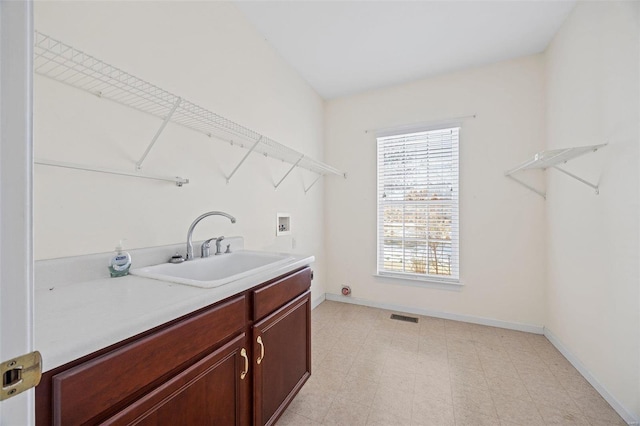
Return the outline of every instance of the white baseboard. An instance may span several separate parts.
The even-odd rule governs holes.
[[[329,293],[325,293],[326,300],[342,302],[378,308],[395,311],[409,313],[471,323],[501,328],[527,332],[538,334],[543,334],[545,328],[540,325],[534,325],[510,322],[487,318],[458,314],[436,311],[378,302],[357,298]]]
[[[314,299],[312,299],[312,303],[311,307],[312,311],[314,309],[326,299],[326,294],[324,293]]]
[[[544,329],[544,335],[556,348],[580,373],[595,389],[629,425],[640,425],[640,418],[630,412],[595,378],[584,364],[570,351],[563,344],[546,326]]]

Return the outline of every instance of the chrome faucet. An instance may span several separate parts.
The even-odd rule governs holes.
[[[218,215],[226,217],[230,219],[231,223],[236,223],[236,219],[232,216],[226,213],[218,211],[213,211],[202,214],[198,217],[194,221],[190,226],[188,230],[187,239],[187,251],[185,260],[189,260],[193,259],[193,249],[192,236],[195,226],[204,218],[208,216]],[[216,242],[217,247],[219,247],[219,242]]]
[[[210,243],[215,240],[216,248],[215,256],[216,255],[220,255],[224,253],[221,250],[221,241],[224,240],[224,236],[219,236],[221,237],[214,237],[204,241],[201,247],[201,258],[205,258],[210,256]]]

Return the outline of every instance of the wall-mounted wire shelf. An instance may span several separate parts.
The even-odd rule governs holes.
[[[539,190],[528,184],[513,176],[516,172],[533,169],[540,169],[545,170],[548,168],[552,168],[561,172],[569,176],[594,189],[596,194],[599,194],[599,190],[598,185],[594,184],[571,173],[558,166],[570,160],[590,152],[594,152],[608,144],[604,144],[594,145],[542,151],[536,154],[530,159],[511,169],[505,172],[505,176],[510,178],[546,199],[546,192]]]
[[[39,159],[35,159],[33,163],[40,165],[50,166],[64,168],[87,171],[101,173],[111,174],[146,179],[165,181],[174,183],[179,187],[189,183],[189,180],[181,177],[168,177],[132,172],[123,171],[114,169],[95,166],[90,166],[73,163]]]
[[[346,177],[346,174],[324,163],[305,156],[301,153],[257,132],[223,117],[180,97],[42,33],[35,32],[34,71],[39,74],[151,115],[161,119],[162,123],[145,151],[136,164],[139,170],[167,123],[172,122],[212,137],[227,141],[233,145],[249,150],[227,178],[227,183],[246,159],[250,153],[254,152],[289,163],[292,167],[278,183],[274,185],[276,189],[295,167],[301,167],[322,176],[327,175],[334,175]]]

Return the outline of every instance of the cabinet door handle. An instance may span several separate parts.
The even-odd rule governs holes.
[[[258,336],[257,338],[257,342],[260,346],[261,350],[261,354],[257,359],[257,364],[261,364],[261,363],[264,358],[265,354],[265,350],[263,342],[261,336]]]
[[[249,368],[249,362],[246,350],[245,348],[242,348],[240,354],[244,359],[245,365],[244,370],[241,374],[239,378],[244,379],[248,372]]]

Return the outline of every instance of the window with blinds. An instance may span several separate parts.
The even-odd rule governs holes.
[[[378,148],[378,274],[415,279],[459,282],[459,126],[377,138]]]

